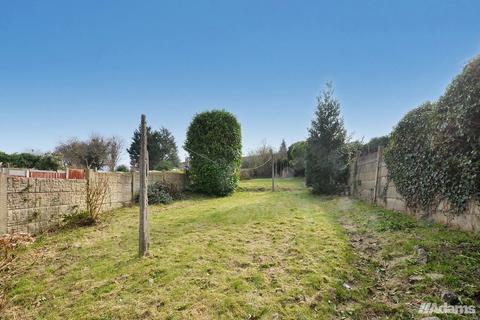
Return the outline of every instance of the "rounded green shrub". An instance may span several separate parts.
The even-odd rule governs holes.
[[[117,172],[128,172],[130,171],[128,167],[127,166],[122,164],[122,165],[117,166],[115,170]]]
[[[147,187],[149,188],[148,189],[148,200],[149,204],[167,204],[173,201],[173,197],[170,193],[170,187],[166,184],[161,182],[157,182]]]
[[[214,110],[197,114],[192,121],[188,129],[185,145],[185,149],[189,152],[190,164],[190,168],[189,173],[194,189],[200,192],[220,196],[225,196],[231,194],[236,189],[239,179],[241,159],[241,128],[239,123],[234,115],[224,110]]]
[[[433,121],[436,108],[434,104],[427,102],[406,114],[397,125],[394,129],[391,135],[389,144],[385,152],[385,161],[389,171],[389,175],[395,184],[397,190],[405,199],[409,207],[428,209],[437,202],[438,184],[437,167],[431,141],[433,133],[434,125]]]
[[[148,204],[167,204],[175,200],[182,199],[183,195],[179,188],[173,184],[161,181],[158,181],[148,186],[147,190],[148,196]],[[135,202],[139,204],[139,193],[135,197]]]

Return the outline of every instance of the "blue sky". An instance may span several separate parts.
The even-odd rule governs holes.
[[[305,138],[313,115],[316,97],[326,81],[333,81],[336,94],[340,101],[347,130],[355,136],[369,138],[388,133],[404,113],[426,100],[435,100],[467,61],[480,52],[480,1],[279,1],[86,1],[20,1],[0,0],[0,151],[19,152],[31,149],[46,151],[53,149],[58,142],[74,136],[84,138],[94,132],[106,135],[119,135],[128,142],[143,112],[153,127],[165,126],[173,132],[180,147],[183,143],[187,126],[196,112],[214,108],[225,108],[238,116],[242,126],[245,153],[259,145],[262,140],[277,147],[283,137],[289,144]]]

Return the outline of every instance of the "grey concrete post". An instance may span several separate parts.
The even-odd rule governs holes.
[[[377,155],[376,165],[375,178],[375,185],[373,203],[377,203],[378,198],[380,191],[380,182],[381,178],[380,175],[381,165],[383,158],[383,148],[382,146],[378,146]]]
[[[133,171],[131,171],[131,204],[133,205],[135,202],[135,172]]]
[[[355,197],[356,195],[357,172],[358,156],[358,151],[354,159],[350,165],[350,196]]]
[[[7,232],[8,209],[7,204],[7,178],[6,174],[0,173],[0,235],[2,234],[6,234]]]

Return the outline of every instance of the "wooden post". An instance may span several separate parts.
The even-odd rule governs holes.
[[[272,169],[272,192],[276,191],[275,190],[275,162],[273,150],[271,152]]]
[[[139,224],[139,256],[142,257],[148,253],[149,243],[148,216],[148,205],[147,182],[147,175],[148,165],[147,160],[148,156],[147,152],[147,144],[146,121],[145,115],[141,114],[141,122],[140,131],[141,137],[140,142],[141,146],[139,166],[140,183],[139,196],[140,205]]]
[[[380,176],[381,163],[383,158],[383,148],[382,146],[378,146],[377,155],[376,165],[375,182],[374,196],[373,203],[376,205],[379,192],[379,185],[381,184],[379,181],[381,177]]]

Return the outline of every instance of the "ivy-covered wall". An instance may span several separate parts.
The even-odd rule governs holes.
[[[398,212],[403,212],[428,219],[465,230],[480,232],[480,208],[473,200],[469,202],[466,209],[461,213],[455,213],[451,211],[448,203],[444,200],[427,212],[422,209],[409,207],[404,199],[398,191],[394,183],[388,179],[388,169],[385,163],[383,155],[378,156],[378,152],[373,152],[359,156],[356,162],[351,164],[350,189],[353,196],[361,199]],[[377,194],[375,200],[375,191]]]

